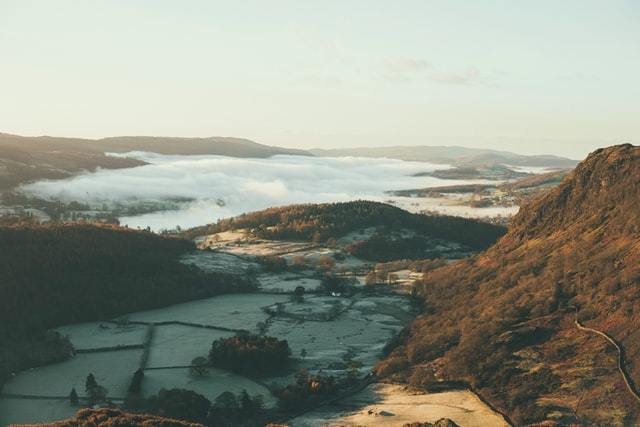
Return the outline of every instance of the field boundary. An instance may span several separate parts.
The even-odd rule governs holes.
[[[31,395],[27,394],[5,393],[0,393],[0,398],[7,399],[32,400],[62,400],[69,401],[69,395],[62,396],[46,395]],[[107,401],[120,402],[124,402],[125,398],[119,397],[108,397]],[[88,397],[84,396],[79,396],[79,399],[88,401]]]
[[[212,325],[189,322],[181,321],[169,320],[167,321],[162,321],[150,322],[144,321],[129,321],[128,324],[143,325],[148,326],[153,324],[155,326],[163,326],[176,325],[208,329],[237,333],[243,333],[248,331],[241,329],[235,329]],[[117,323],[116,321],[110,320],[105,321],[105,323]]]
[[[76,349],[74,351],[75,354],[84,354],[91,353],[106,352],[128,350],[133,350],[144,349],[144,344],[130,344],[126,345],[122,345],[103,347],[92,348]]]

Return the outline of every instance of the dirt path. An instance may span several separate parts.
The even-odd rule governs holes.
[[[618,369],[628,390],[639,403],[640,401],[640,395],[634,382],[626,368],[624,348],[611,336],[604,332],[593,328],[587,327],[579,322],[577,310],[576,312],[575,325],[580,330],[596,334],[604,338],[616,348],[618,355]]]

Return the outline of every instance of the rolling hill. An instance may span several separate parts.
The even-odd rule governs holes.
[[[595,151],[563,180],[562,184],[522,208],[513,221],[507,234],[488,250],[474,257],[431,271],[417,287],[425,302],[425,312],[413,324],[407,338],[378,369],[379,374],[394,376],[428,387],[450,380],[467,382],[514,421],[514,425],[567,425],[628,426],[640,424],[640,401],[636,386],[640,381],[640,218],[640,147],[621,145]]]
[[[309,151],[316,156],[331,157],[353,156],[360,157],[383,157],[408,161],[421,161],[435,163],[451,164],[461,166],[479,166],[499,164],[517,166],[529,166],[555,168],[570,168],[576,165],[577,161],[562,157],[547,155],[523,155],[502,151],[452,146],[389,146],[385,147],[365,147],[338,149],[313,149]]]
[[[106,156],[103,150],[85,140],[80,139],[43,137],[33,138],[0,133],[0,192],[8,190],[20,184],[42,179],[63,179],[86,170],[91,171],[101,168],[111,169],[128,168],[143,165],[143,162],[133,159],[121,158]]]
[[[221,137],[193,138],[169,137],[129,136],[98,139],[94,143],[106,152],[148,151],[161,154],[176,155],[219,155],[233,157],[267,158],[276,155],[297,155],[310,156],[309,152],[303,150],[283,148],[261,144],[243,138]]]
[[[369,227],[385,227],[389,229],[406,229],[434,238],[455,242],[466,246],[474,250],[481,250],[493,244],[504,232],[504,228],[476,220],[447,216],[413,214],[402,209],[383,203],[368,201],[354,201],[337,203],[289,205],[241,215],[237,217],[218,221],[218,223],[187,230],[184,235],[191,238],[202,235],[237,229],[252,229],[259,238],[325,241],[330,238],[338,238],[354,231]]]
[[[146,164],[139,160],[105,155],[110,152],[121,153],[132,151],[148,151],[161,154],[184,155],[220,155],[234,157],[247,157],[264,158],[279,154],[298,155],[311,155],[303,150],[287,149],[259,144],[246,139],[218,137],[201,138],[148,137],[142,136],[105,138],[96,140],[42,136],[43,137],[26,137],[0,133],[0,192],[8,190],[20,184],[42,179],[63,179],[85,171],[93,171],[99,168],[112,169],[129,168]]]

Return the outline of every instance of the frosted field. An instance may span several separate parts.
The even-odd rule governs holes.
[[[120,345],[130,345],[143,344],[145,334],[147,329],[145,325],[129,325],[122,327],[111,323],[97,322],[84,323],[69,325],[57,328],[61,334],[69,336],[72,343],[75,349],[88,349],[108,347]]]
[[[259,394],[263,396],[266,406],[273,406],[276,400],[269,390],[261,385],[245,377],[223,370],[213,368],[209,368],[209,374],[203,377],[194,376],[189,373],[189,369],[183,369],[151,370],[145,371],[145,377],[143,383],[143,392],[146,396],[157,394],[160,389],[182,388],[192,390],[204,396],[208,399],[212,401],[219,395],[226,391],[231,391],[235,393],[240,393],[245,388],[250,395]]]
[[[327,296],[305,296],[304,301],[300,303],[296,302],[289,302],[284,305],[283,312],[277,316],[292,318],[298,320],[321,321],[325,321],[334,317],[338,314],[346,310],[353,303],[352,299]],[[274,305],[269,307],[275,310]]]
[[[358,426],[379,427],[399,427],[411,422],[434,422],[441,418],[448,417],[462,427],[509,427],[504,419],[493,411],[469,391],[456,391],[427,394],[408,390],[403,386],[387,384],[374,384],[359,393],[344,400],[338,404],[308,413],[289,422],[290,427],[315,427],[319,426],[334,427],[354,427]]]
[[[263,274],[257,277],[260,284],[261,290],[273,292],[293,292],[297,286],[301,286],[305,288],[305,291],[313,291],[321,285],[321,280],[302,276],[297,274],[287,273],[282,274]]]
[[[212,244],[211,247],[217,248],[221,248],[227,253],[249,256],[267,256],[286,255],[300,252],[304,249],[314,247],[311,243],[290,242],[280,241],[267,241],[254,239],[252,240],[244,241],[220,247],[220,245]],[[210,238],[205,241],[209,242]]]
[[[0,398],[0,426],[5,426],[11,424],[20,424],[45,423],[71,417],[80,409],[71,405],[68,399],[60,400],[32,400],[5,398]]]
[[[410,313],[407,301],[401,297],[390,296],[371,301],[367,299],[356,302],[351,308],[332,321],[302,321],[278,316],[269,323],[268,334],[288,341],[294,356],[299,358],[298,364],[308,369],[321,370],[335,370],[338,365],[349,359],[363,363],[363,373],[380,359],[382,349],[391,338],[401,330],[408,320]],[[376,310],[384,304],[392,304],[396,302],[405,308],[397,308],[396,317],[390,314],[375,314]],[[304,306],[305,304],[288,303],[285,311],[295,310],[295,306]],[[307,356],[301,359],[300,354],[303,349],[307,352]],[[337,298],[347,304],[351,300]],[[338,370],[345,370],[345,366]]]
[[[222,252],[200,251],[196,251],[181,258],[181,262],[188,265],[194,265],[206,272],[217,272],[233,274],[242,274],[251,269],[255,269],[259,267],[257,263],[251,262],[232,254]]]
[[[296,258],[300,257],[304,258],[309,266],[313,267],[319,261],[321,257],[333,257],[339,250],[327,248],[316,248],[314,249],[304,250],[282,255],[290,266]],[[350,255],[345,255],[343,260],[334,259],[337,271],[344,267],[349,269],[358,268],[368,263]]]
[[[25,371],[8,381],[3,389],[3,393],[42,396],[64,397],[69,395],[71,389],[75,387],[77,392],[81,396],[85,396],[85,381],[88,374],[93,373],[98,383],[107,389],[109,398],[124,398],[132,376],[139,366],[142,350],[117,351],[83,354],[78,354],[68,360],[61,363],[35,368]]]
[[[361,315],[371,319],[374,316],[390,316],[403,321],[408,322],[416,316],[406,297],[402,295],[397,295],[391,294],[382,296],[368,296],[355,302],[353,309],[359,311]]]
[[[290,298],[286,295],[254,294],[235,294],[223,295],[206,299],[189,302],[158,309],[134,313],[130,315],[130,320],[149,322],[174,321],[180,321],[211,325],[234,329],[254,330],[256,323],[264,321],[268,316],[261,308],[280,302],[286,302]]]
[[[221,338],[225,338],[234,335],[232,332],[227,332],[208,329],[191,327],[179,325],[167,325],[155,327],[151,349],[147,364],[147,368],[156,367],[179,366],[190,365],[193,359],[200,356],[207,357],[213,341]]]
[[[370,367],[379,359],[380,353],[386,342],[381,340],[390,339],[400,328],[375,329],[377,325],[372,322],[368,322],[346,316],[334,322],[307,322],[303,323],[284,320],[275,320],[268,331],[271,334],[287,340],[295,356],[300,358],[300,353],[304,348],[308,354],[301,363],[308,368],[328,370],[337,369],[330,365],[337,363],[343,363],[345,355],[352,354],[352,359],[360,362],[364,365]]]

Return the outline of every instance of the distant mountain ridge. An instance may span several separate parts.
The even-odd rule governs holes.
[[[122,136],[99,139],[92,142],[107,152],[147,151],[160,154],[177,155],[220,155],[234,157],[245,157],[264,158],[276,155],[294,155],[311,156],[309,152],[302,150],[285,148],[260,144],[244,138],[224,137],[207,137],[203,138],[171,137],[131,136]]]
[[[144,165],[143,161],[127,158],[108,156],[107,153],[124,153],[132,151],[144,151],[168,155],[217,155],[242,158],[266,158],[276,155],[385,157],[403,160],[450,164],[461,166],[482,166],[500,164],[516,166],[538,166],[552,168],[567,168],[575,166],[575,161],[557,156],[526,156],[501,151],[454,147],[407,146],[362,148],[301,150],[261,144],[247,139],[228,137],[208,137],[204,138],[184,137],[123,136],[94,139],[55,137],[48,136],[30,137],[0,133],[0,192],[8,190],[21,184],[43,179],[63,179],[85,171],[94,171],[99,168],[110,169],[127,168]]]
[[[312,155],[306,151],[263,145],[246,139],[221,137],[197,138],[157,137],[136,136],[114,137],[95,140],[87,139],[43,136],[37,137],[29,137],[0,133],[0,193],[24,183],[42,179],[63,179],[84,171],[93,171],[99,168],[110,169],[127,168],[144,165],[144,161],[105,155],[110,152],[122,153],[132,151],[146,151],[171,155],[217,155],[246,158],[265,158],[277,155]]]
[[[504,151],[470,148],[458,146],[388,146],[384,147],[362,147],[338,149],[312,149],[308,151],[317,156],[328,157],[355,156],[364,157],[384,157],[401,160],[451,164],[465,166],[474,166],[492,164],[502,164],[516,166],[526,166],[556,168],[570,168],[575,166],[578,162],[574,160],[562,157],[550,155],[522,155]]]

